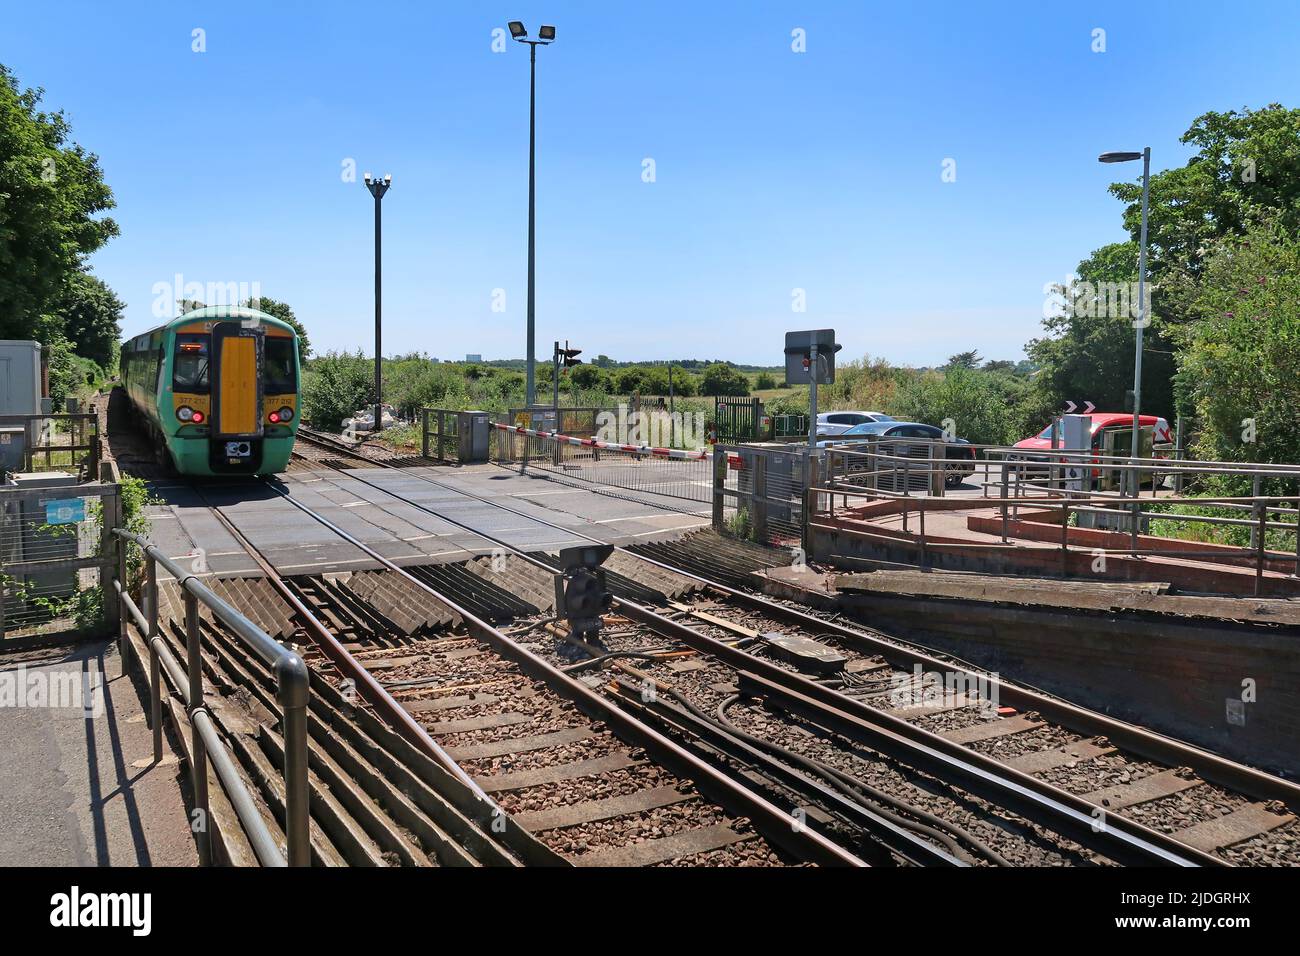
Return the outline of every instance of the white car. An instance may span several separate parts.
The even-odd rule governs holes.
[[[896,420],[891,417],[882,413],[869,411],[835,411],[819,414],[817,418],[817,434],[819,438],[839,435],[858,425],[870,422],[890,422]]]

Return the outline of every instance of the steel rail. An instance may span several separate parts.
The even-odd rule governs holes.
[[[813,778],[810,771],[791,767],[736,733],[710,724],[681,706],[670,704],[660,699],[649,702],[642,699],[641,691],[616,680],[613,690],[627,707],[663,725],[675,727],[679,734],[691,736],[706,742],[708,746],[735,759],[748,763],[789,789],[820,802],[823,807],[871,833],[880,843],[916,865],[936,865],[966,867],[970,864],[931,842],[918,836],[882,814],[879,809],[870,807]]]
[[[422,591],[434,597],[461,616],[468,630],[519,666],[524,673],[577,704],[591,718],[605,722],[619,736],[654,755],[663,766],[693,781],[704,795],[751,818],[767,838],[798,857],[824,865],[865,866],[865,862],[815,831],[792,827],[792,819],[787,813],[619,708],[581,682],[563,672],[405,570],[267,480],[266,485],[298,509]]]
[[[255,561],[268,581],[302,621],[308,634],[319,649],[343,672],[344,676],[353,680],[361,696],[376,709],[401,736],[444,768],[488,805],[490,811],[497,809],[497,805],[473,779],[425,730],[339,641],[288,585],[281,574],[219,508],[208,503],[208,507],[223,526]],[[199,496],[207,501],[200,491]]]
[[[884,715],[854,699],[728,645],[630,600],[615,598],[614,609],[723,662],[741,671],[750,670],[793,692],[820,702],[826,708],[841,708],[871,724],[873,716],[888,718],[882,721],[897,736],[910,742],[920,760],[932,761],[931,751],[951,759],[930,765],[953,772],[969,784],[974,781],[990,793],[1018,808],[1024,815],[1112,857],[1116,855],[1142,863],[1164,865],[1226,865],[1222,859],[1189,846],[1125,817],[1107,815],[1115,822],[1098,831],[1093,813],[1106,811],[1055,786],[894,716]],[[388,490],[355,474],[349,477],[503,547],[535,565],[554,573],[556,569],[505,541]],[[562,531],[568,530],[503,505],[497,507]],[[491,504],[495,502],[429,479],[423,479],[448,489]],[[577,531],[570,534],[604,544]]]

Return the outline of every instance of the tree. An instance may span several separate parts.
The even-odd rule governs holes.
[[[1104,246],[1078,265],[1078,279],[1057,288],[1062,307],[1042,321],[1048,336],[1030,341],[1025,350],[1040,367],[1037,382],[1045,409],[1061,408],[1068,401],[1093,401],[1101,411],[1125,411],[1128,391],[1132,388],[1135,340],[1133,321],[1138,250],[1136,243],[1128,242]],[[1167,417],[1173,415],[1173,348],[1166,332],[1167,325],[1153,305],[1150,326],[1144,330],[1142,411]]]
[[[778,387],[776,380],[772,374],[767,372],[761,372],[756,377],[754,387],[758,390],[771,390]]]
[[[106,370],[112,369],[116,363],[121,322],[125,306],[113,291],[100,279],[84,271],[77,271],[71,275],[57,307],[57,313],[62,321],[62,331],[77,354],[93,361]]]
[[[982,360],[977,350],[971,350],[951,356],[946,363],[946,367],[955,368],[973,369],[977,367]]]
[[[1010,444],[1027,434],[1022,410],[1029,386],[1020,380],[958,365],[942,371],[931,371],[915,376],[899,387],[896,395],[894,411],[898,417],[942,427],[951,426],[956,435],[979,444]]]
[[[608,377],[602,368],[588,364],[582,364],[569,369],[569,377],[571,385],[576,388],[586,390],[601,388],[607,388],[609,384]]]
[[[613,377],[613,387],[615,392],[619,394],[629,394],[642,392],[644,385],[643,368],[632,366],[615,370]]]
[[[748,378],[733,366],[718,361],[706,367],[701,378],[701,392],[706,395],[715,396],[748,396],[750,391]]]
[[[1176,269],[1198,275],[1204,259],[1220,237],[1241,234],[1261,213],[1273,215],[1276,225],[1294,235],[1300,226],[1300,109],[1287,109],[1272,103],[1264,109],[1205,113],[1196,119],[1180,140],[1199,149],[1184,165],[1151,175],[1149,221],[1150,268],[1157,278]],[[1114,183],[1109,190],[1127,204],[1123,223],[1135,242],[1140,238],[1141,175],[1136,182]]]
[[[1186,303],[1190,321],[1176,332],[1181,346],[1179,381],[1197,415],[1200,429],[1196,452],[1208,460],[1300,462],[1300,430],[1297,426],[1300,406],[1300,242],[1279,219],[1249,229],[1245,238],[1220,240],[1204,262],[1201,278]],[[1295,487],[1289,482],[1283,486],[1289,494]]]
[[[305,328],[301,321],[297,318],[292,308],[286,303],[272,299],[263,297],[257,300],[250,299],[242,304],[246,307],[255,308],[287,323],[293,327],[298,335],[300,360],[305,360],[311,356],[311,350],[310,341]]]
[[[33,338],[41,315],[55,314],[58,299],[66,290],[69,277],[80,270],[86,258],[119,232],[112,219],[94,217],[114,205],[111,190],[105,185],[97,157],[69,141],[70,127],[62,112],[47,113],[39,109],[43,90],[20,90],[14,74],[0,64],[0,338]]]

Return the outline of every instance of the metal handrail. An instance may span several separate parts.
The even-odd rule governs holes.
[[[260,862],[270,866],[310,866],[310,794],[308,778],[308,735],[309,671],[301,657],[269,636],[200,581],[196,572],[185,570],[142,536],[116,527],[112,533],[140,547],[147,559],[145,597],[148,613],[141,612],[127,592],[125,582],[126,548],[120,548],[117,590],[122,607],[139,628],[149,647],[155,760],[161,760],[161,701],[160,662],[185,702],[191,723],[195,801],[201,813],[199,841],[202,862],[211,862],[206,760],[208,755]],[[276,680],[276,698],[282,708],[287,856],[283,856],[218,736],[204,702],[198,604],[208,607],[272,672]],[[157,570],[160,565],[175,578],[184,595],[188,667],[183,671],[158,633]],[[127,646],[124,622],[121,633],[124,661]]]

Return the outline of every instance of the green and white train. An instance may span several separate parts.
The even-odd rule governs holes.
[[[159,463],[183,475],[207,476],[272,474],[286,469],[298,428],[300,368],[297,335],[292,326],[266,313],[243,307],[212,306],[194,310],[123,343],[121,365],[123,384],[138,422],[157,444]]]

